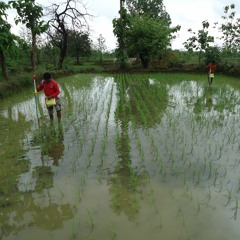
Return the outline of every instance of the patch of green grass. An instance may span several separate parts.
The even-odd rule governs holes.
[[[103,70],[104,70],[103,67],[96,65],[82,65],[80,66],[72,66],[70,67],[72,70],[76,72],[81,71],[79,72],[84,71],[88,71],[92,72],[91,71],[95,72],[99,72]]]

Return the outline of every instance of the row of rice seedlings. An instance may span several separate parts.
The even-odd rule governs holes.
[[[99,138],[101,147],[98,159],[100,158],[101,162],[100,165],[104,163],[103,162],[106,150],[106,143],[107,137],[108,121],[110,112],[112,95],[112,91],[113,87],[111,89],[111,84],[107,84],[107,85],[100,84],[98,87],[98,94],[100,91],[100,96],[102,97],[98,100],[98,109],[95,109],[96,112],[94,117],[94,121],[97,121],[91,123],[93,127],[93,131],[91,135],[91,145],[88,151],[88,168],[90,165],[90,161],[94,153],[97,140],[97,138]],[[108,103],[108,108],[106,111],[106,102],[109,97],[110,99]],[[106,116],[106,112],[107,110],[108,114]],[[103,119],[107,121],[103,121],[103,120]],[[97,152],[94,154],[98,154]]]
[[[119,99],[117,108],[116,113],[116,117],[117,126],[119,126],[120,130],[121,131],[117,130],[118,137],[117,138],[117,148],[119,152],[119,156],[122,158],[123,164],[123,165],[127,167],[128,170],[131,187],[135,191],[137,186],[138,180],[138,176],[134,168],[133,167],[131,160],[130,150],[131,150],[129,138],[129,127],[130,121],[129,123],[131,113],[131,109],[130,100],[128,97],[127,92],[128,85],[129,83],[127,79],[127,75],[124,75],[119,78],[118,79],[118,83]]]
[[[84,151],[83,159],[85,159],[86,164],[85,171],[90,165],[91,159],[96,141],[98,130],[100,123],[100,116],[97,124],[95,124],[96,116],[101,115],[103,110],[101,110],[102,106],[100,106],[101,100],[101,95],[93,89],[94,90],[88,91],[85,90],[77,94],[73,94],[79,99],[80,98],[82,99],[74,102],[79,103],[75,106],[76,110],[75,114],[77,115],[78,120],[73,123],[77,126],[74,131],[77,137],[76,139],[79,143],[79,147],[75,150],[77,153],[77,157],[75,158],[76,162],[80,163],[79,160],[83,152],[83,149],[86,148]],[[89,151],[89,142],[91,139],[91,148]],[[87,151],[87,157],[84,156]],[[91,137],[89,139],[89,131]],[[91,130],[92,125],[94,128]],[[99,86],[95,86],[96,88]],[[83,163],[81,160],[81,164]]]
[[[105,102],[104,101],[103,115],[105,118],[105,123],[102,124],[102,132],[103,130],[101,137],[101,147],[100,152],[98,157],[99,161],[98,169],[102,169],[103,167],[104,159],[106,158],[106,154],[108,135],[108,131],[109,119],[111,111],[112,106],[113,90],[114,85],[110,81],[109,85],[107,87],[105,95],[106,95]]]
[[[148,97],[146,93],[145,93],[143,89],[137,89],[135,92],[135,89],[131,89],[131,94],[130,99],[131,97],[131,103],[135,108],[139,114],[138,117],[139,122],[143,123],[143,127],[146,122],[146,120],[151,118],[151,113],[144,99]],[[134,135],[135,133],[135,137],[142,163],[146,161],[144,152],[140,137],[138,127],[136,119],[132,124]],[[158,149],[152,136],[151,135],[149,136],[149,131],[146,131],[148,137],[150,137],[150,141],[151,145],[155,151],[156,155],[155,157],[159,160],[161,168],[161,171],[165,172],[165,176],[166,174],[166,168],[162,159],[162,156],[158,153]],[[131,110],[129,112],[133,115],[134,113],[131,106],[131,105],[127,107]],[[143,93],[140,96],[139,92]],[[135,77],[134,75],[132,78]]]
[[[107,105],[106,122],[106,136],[108,133],[108,128],[110,113],[112,105],[113,93],[114,85],[112,84],[110,95],[110,97],[109,101]]]
[[[120,206],[120,194],[121,194],[120,190],[121,192],[120,188],[121,186],[119,185],[121,185],[119,176],[118,175],[114,175],[116,176],[113,176],[111,180],[112,180],[113,184],[112,185],[113,187],[112,192],[113,192],[111,200],[113,204],[114,207],[118,209]]]
[[[98,135],[99,135],[99,130],[100,124],[102,121],[102,117],[104,110],[104,103],[102,101],[102,97],[97,99],[96,98],[96,92],[94,98],[95,99],[96,99],[96,104],[95,108],[94,108],[96,123],[93,122],[92,124],[94,128],[94,132],[91,138],[91,150],[88,155],[90,157],[94,154],[94,150]],[[101,108],[97,107],[99,106],[99,103],[101,103]],[[102,96],[102,91],[101,94]]]
[[[149,94],[145,93],[147,89],[146,87],[145,89],[144,83],[148,84],[148,79],[145,80],[145,79],[142,80],[138,78],[138,76],[134,75],[136,76],[133,76],[132,82],[136,83],[134,86],[134,83],[131,87],[131,97],[130,95],[133,104],[136,108],[136,112],[138,113],[138,120],[142,123],[143,127],[147,127],[150,124],[151,120],[151,113],[150,115],[151,104],[148,100],[149,98]]]
[[[150,159],[147,157],[153,155],[154,161],[158,161],[158,166],[160,166],[160,172],[164,173],[160,175],[163,177],[166,176],[166,168],[161,155],[158,150],[158,147],[155,142],[153,135],[149,134],[152,132],[148,126],[154,126],[157,122],[156,123],[153,121],[158,121],[158,116],[153,116],[154,112],[158,112],[159,110],[157,107],[157,105],[152,103],[151,99],[161,99],[160,101],[165,98],[165,92],[159,91],[158,90],[162,90],[161,86],[148,86],[150,79],[144,79],[142,83],[141,77],[135,74],[132,78],[133,82],[137,83],[138,88],[133,84],[134,87],[131,91],[132,95],[131,96],[131,102],[134,107],[139,114],[138,118],[143,127],[147,127],[144,135],[142,131],[139,131],[138,126],[136,123],[137,121],[133,124],[133,132],[135,136],[135,139],[139,153],[142,165],[143,163],[145,166]],[[142,147],[144,146],[141,141],[143,137],[149,139],[145,141],[151,145]],[[148,149],[152,149],[153,150],[146,154],[144,152]],[[139,134],[139,133],[141,133],[141,138]],[[153,127],[153,132],[155,131]],[[147,84],[147,87],[144,85]],[[148,88],[148,91],[145,89]],[[134,114],[134,112],[131,113]]]
[[[91,163],[92,157],[94,153],[97,140],[99,133],[100,127],[102,127],[102,120],[104,115],[105,109],[105,98],[101,98],[102,92],[102,88],[97,88],[101,91],[98,92],[99,97],[95,99],[97,104],[93,104],[91,108],[88,103],[92,100],[88,98],[86,101],[86,112],[82,107],[81,115],[88,114],[88,121],[83,123],[80,128],[81,134],[84,140],[84,147],[83,154],[81,158],[85,162],[85,166],[81,170],[80,185],[77,190],[76,199],[76,208],[78,208],[78,203],[81,199],[83,195],[83,188],[86,181],[87,171],[89,168]],[[89,238],[92,231],[94,227],[93,217],[89,209],[88,211],[87,218],[88,225],[90,229],[87,238]],[[79,224],[81,223],[76,221],[73,225],[73,238],[78,240],[79,232]],[[78,157],[78,162],[81,155],[81,153]],[[97,97],[95,93],[93,97]],[[89,129],[90,125],[92,128],[91,130]],[[78,149],[75,150],[78,151]]]

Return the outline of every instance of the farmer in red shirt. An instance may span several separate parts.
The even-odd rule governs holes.
[[[214,77],[214,74],[216,70],[216,65],[214,60],[213,62],[211,62],[207,65],[208,71],[208,79],[209,85],[211,85],[213,81]]]
[[[59,88],[58,83],[51,78],[51,74],[48,72],[47,72],[43,74],[43,80],[42,80],[37,88],[37,92],[41,91],[43,88],[45,95],[46,105],[47,107],[50,119],[53,120],[54,108],[53,110],[54,106],[57,113],[58,120],[60,123],[61,119],[61,104],[59,96],[60,92]]]

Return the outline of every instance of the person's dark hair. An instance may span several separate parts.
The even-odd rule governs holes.
[[[43,78],[44,80],[48,80],[51,79],[51,74],[48,72],[47,72],[43,74]]]

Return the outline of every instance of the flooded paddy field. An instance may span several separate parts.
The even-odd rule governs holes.
[[[217,75],[212,86],[208,86],[206,76],[202,75],[167,74],[133,75],[124,74],[110,75],[85,75],[81,74],[58,80],[61,90],[62,112],[62,123],[58,124],[55,117],[54,124],[50,124],[44,104],[44,95],[39,93],[39,102],[40,128],[37,124],[34,97],[31,90],[0,101],[0,240],[52,239],[57,240],[84,239],[105,240],[110,239],[153,240],[157,239],[180,240],[190,239],[197,240],[216,239],[221,240],[238,240],[240,235],[239,201],[240,197],[240,121],[239,117],[240,107],[240,82],[236,79]]]

